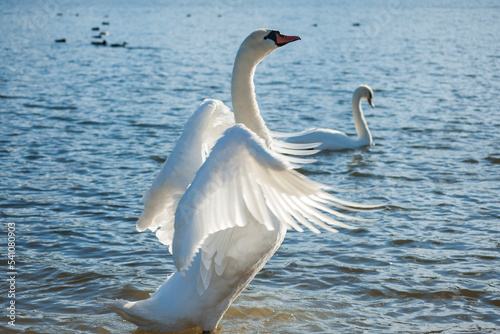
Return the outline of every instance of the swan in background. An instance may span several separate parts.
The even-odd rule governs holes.
[[[319,128],[315,128],[296,133],[290,133],[272,132],[274,137],[281,137],[285,142],[294,143],[322,143],[315,148],[321,150],[329,150],[333,151],[349,149],[353,149],[373,145],[372,137],[363,113],[361,105],[362,99],[366,99],[370,106],[374,109],[374,105],[372,101],[373,95],[372,89],[366,85],[361,85],[354,91],[352,99],[352,111],[357,133],[357,139],[350,138],[345,133],[335,130]]]
[[[312,146],[280,143],[273,139],[260,114],[254,91],[253,76],[258,63],[278,48],[299,39],[270,29],[259,29],[248,36],[241,45],[235,60],[232,81],[232,94],[234,114],[219,100],[205,100],[188,121],[177,143],[144,199],[144,210],[136,225],[139,232],[150,228],[164,245],[168,245],[177,269],[158,290],[145,300],[135,301],[100,299],[101,301],[125,319],[134,323],[146,331],[180,331],[198,326],[205,332],[212,332],[230,305],[277,250],[284,239],[287,228],[303,232],[303,226],[318,234],[318,227],[335,232],[331,225],[352,228],[324,213],[343,218],[349,218],[330,207],[361,209],[373,208],[340,200],[326,191],[326,187],[311,180],[295,171],[289,157],[282,154],[280,150],[290,153]]]

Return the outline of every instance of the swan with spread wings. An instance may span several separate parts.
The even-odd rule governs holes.
[[[334,226],[352,228],[332,217],[347,218],[331,207],[362,209],[372,208],[340,200],[328,192],[326,187],[311,180],[293,169],[305,159],[292,156],[316,153],[314,144],[297,144],[281,142],[273,138],[260,114],[255,95],[253,76],[257,64],[268,55],[283,46],[300,38],[295,36],[286,36],[275,30],[259,29],[245,39],[237,54],[232,77],[232,98],[234,114],[219,100],[205,100],[188,121],[176,145],[144,199],[144,210],[136,225],[139,231],[154,230],[160,241],[170,248],[177,271],[170,275],[162,286],[147,299],[138,301],[114,300],[102,300],[105,304],[124,318],[138,325],[140,329],[150,331],[180,331],[197,326],[206,332],[212,331],[232,303],[280,246],[288,229],[303,231],[304,227],[318,234],[320,228],[335,232]]]

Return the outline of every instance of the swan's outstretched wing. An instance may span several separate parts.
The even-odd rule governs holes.
[[[192,181],[196,172],[204,162],[215,143],[226,129],[234,124],[234,116],[227,106],[217,100],[205,100],[186,123],[185,127],[172,152],[162,167],[151,187],[143,197],[144,209],[137,223],[137,230],[142,231],[149,229],[156,232],[158,239],[164,244],[171,246],[174,232],[174,215],[178,202]]]
[[[245,226],[251,220],[255,220],[270,230],[278,228],[277,223],[282,224],[299,231],[303,231],[303,226],[318,234],[318,227],[335,232],[331,225],[353,228],[334,219],[324,212],[343,218],[351,218],[331,209],[331,205],[344,208],[356,204],[342,201],[325,191],[326,187],[313,181],[293,170],[291,165],[279,155],[269,150],[260,138],[240,123],[227,130],[214,147],[209,157],[198,172],[195,178],[180,201],[176,211],[173,247],[174,260],[178,270],[182,272],[189,267],[196,253],[202,248],[211,249],[211,253],[217,254],[215,261],[223,261],[225,248],[228,241],[217,240],[218,245],[212,245],[210,236],[221,231],[228,231],[236,227]]]

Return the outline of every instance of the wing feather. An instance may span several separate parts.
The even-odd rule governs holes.
[[[207,153],[226,129],[234,124],[234,116],[227,106],[217,100],[205,100],[188,120],[180,137],[177,142],[175,147],[158,174],[151,187],[143,197],[144,209],[136,225],[139,232],[148,229],[156,232],[157,237],[163,244],[171,245],[174,233],[174,214],[179,201],[194,177],[196,172],[206,159]]]
[[[270,131],[271,135],[276,138],[284,138],[298,136],[303,135],[309,133],[315,129],[307,129],[299,132],[294,132],[290,133],[275,131]]]
[[[302,155],[312,155],[317,153],[321,151],[321,150],[314,149],[316,150],[310,149],[311,150],[301,149],[295,149],[283,147],[276,147],[275,145],[275,151],[282,154]]]
[[[251,219],[263,224],[269,231],[278,228],[277,224],[283,224],[298,231],[303,231],[302,225],[315,233],[320,233],[318,227],[333,232],[337,232],[331,225],[347,228],[354,228],[333,218],[329,215],[347,218],[345,214],[339,214],[330,207],[339,202],[326,191],[327,187],[319,183],[313,181],[293,170],[292,166],[280,155],[267,148],[264,142],[242,124],[237,124],[226,131],[214,147],[210,155],[199,171],[179,203],[175,216],[175,232],[173,242],[174,260],[178,270],[182,272],[190,266],[193,258],[198,251],[204,252],[203,286],[207,286],[209,278],[214,274],[221,275],[227,263],[226,252],[232,240],[231,233],[236,226],[245,226]],[[340,207],[351,203],[355,208],[355,203],[341,202]]]
[[[281,147],[290,149],[301,150],[305,150],[314,149],[321,145],[322,144],[321,142],[313,143],[298,143],[286,142],[273,138],[273,146],[276,147]]]

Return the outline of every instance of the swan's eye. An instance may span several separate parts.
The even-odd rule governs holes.
[[[276,35],[280,33],[277,31],[271,31],[269,34],[264,37],[264,41],[265,40],[269,39],[275,42],[276,45],[277,43],[277,39]]]

